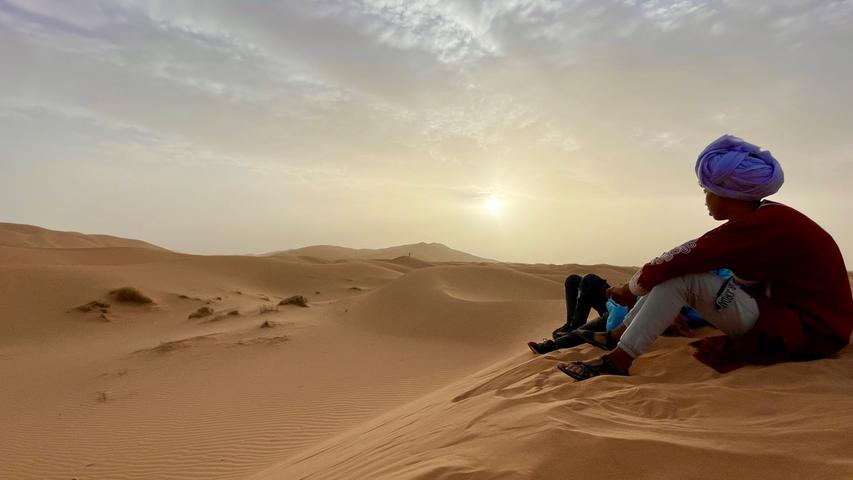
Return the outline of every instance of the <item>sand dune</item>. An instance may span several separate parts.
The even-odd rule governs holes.
[[[427,337],[466,342],[493,342],[520,341],[530,334],[532,327],[540,322],[535,319],[546,318],[548,313],[562,306],[563,284],[500,266],[460,266],[442,266],[416,270],[391,283],[364,295],[354,301],[349,313],[349,322],[371,331],[415,338]]]
[[[853,463],[847,431],[852,425],[853,355],[849,348],[836,360],[745,369],[720,377],[691,358],[685,339],[661,339],[658,350],[636,363],[636,376],[572,383],[553,367],[557,361],[595,355],[585,347],[544,357],[532,356],[523,343],[547,334],[564,319],[563,280],[568,273],[595,272],[618,284],[633,274],[633,267],[470,263],[414,257],[313,259],[297,256],[194,256],[141,247],[53,248],[0,245],[0,417],[4,440],[0,453],[0,478],[150,479],[441,478],[624,478],[752,478],[843,478],[853,476]],[[149,305],[120,302],[110,291],[132,286],[153,301]],[[306,296],[308,308],[278,304],[292,295]],[[54,234],[29,239],[34,244],[47,245]]]
[[[393,264],[407,267],[413,269],[423,268],[433,266],[436,264],[422,260],[418,258],[407,256],[401,256],[392,259],[388,262]]]
[[[52,230],[30,225],[7,223],[0,223],[0,245],[23,247],[50,248],[86,248],[109,247],[132,247],[164,250],[160,247],[143,241],[122,238],[108,235],[92,234],[84,234],[76,232],[65,232]]]
[[[17,247],[0,245],[0,265],[34,265],[38,264],[45,265],[120,265],[148,263],[154,261],[170,258],[176,258],[180,255],[164,250],[135,247],[109,247],[91,248],[87,247],[71,248]]]
[[[323,245],[307,247],[270,253],[266,255],[305,257],[310,259],[331,260],[356,259],[394,259],[400,257],[412,257],[427,262],[481,262],[494,263],[495,261],[452,249],[440,243],[422,243],[410,244],[377,249],[355,249],[337,246]]]
[[[318,264],[288,257],[196,256],[129,247],[66,248],[0,247],[0,377],[5,387],[0,394],[0,417],[8,447],[0,450],[0,478],[242,478],[319,441],[423,395],[497,359],[517,346],[508,341],[469,345],[416,336],[403,338],[379,331],[389,318],[355,319],[356,301],[417,271],[430,270],[430,263],[412,259],[389,261],[355,260]],[[152,305],[123,304],[112,299],[109,291],[131,285],[153,299]],[[310,308],[277,306],[278,301],[294,294],[307,296]],[[74,308],[95,301],[110,307],[83,312]],[[187,318],[202,306],[211,308],[214,314],[196,319]],[[559,313],[562,303],[549,301],[547,308]],[[541,305],[524,316],[534,319]],[[550,324],[543,317],[534,328]],[[519,309],[504,313],[504,322]],[[264,307],[279,310],[262,314]]]

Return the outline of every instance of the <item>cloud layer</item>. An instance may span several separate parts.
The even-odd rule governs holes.
[[[411,241],[439,241],[486,256],[520,261],[637,263],[710,227],[691,169],[697,152],[722,133],[734,133],[773,151],[785,168],[788,182],[779,197],[813,216],[835,235],[845,252],[853,251],[853,230],[843,212],[853,174],[853,97],[849,92],[853,62],[853,2],[816,0],[761,2],[742,0],[645,1],[521,0],[455,2],[386,0],[297,2],[0,0],[0,58],[6,66],[0,80],[0,202],[3,219],[53,227],[131,235],[178,249],[204,253],[265,251],[317,243],[376,247]],[[484,215],[479,205],[488,194],[504,197],[508,208],[502,218]]]

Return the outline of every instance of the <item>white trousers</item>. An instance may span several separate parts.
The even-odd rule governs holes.
[[[699,274],[690,274],[668,280],[656,286],[646,295],[639,300],[626,316],[624,323],[627,327],[618,343],[620,348],[634,358],[638,357],[648,351],[656,338],[660,335],[671,325],[683,306],[688,305],[698,312],[708,322],[730,336],[736,337],[742,335],[753,327],[758,319],[759,311],[755,300],[739,288],[734,291],[734,298],[729,304],[720,310],[716,309],[715,298],[724,280],[710,272]]]

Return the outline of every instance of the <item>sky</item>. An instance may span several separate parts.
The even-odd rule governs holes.
[[[202,254],[258,253],[321,244],[371,249],[416,242],[438,242],[476,255],[505,261],[637,265],[718,225],[708,214],[693,169],[698,152],[722,134],[731,133],[771,151],[784,167],[786,182],[774,199],[806,212],[836,238],[850,268],[853,261],[853,47],[853,1],[819,0],[570,0],[150,1],[0,0],[0,221],[142,239],[177,251]]]

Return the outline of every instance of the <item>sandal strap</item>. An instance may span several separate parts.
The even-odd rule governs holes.
[[[600,376],[604,374],[626,376],[629,374],[617,368],[610,358],[606,355],[600,358],[601,363],[598,365],[594,365],[587,362],[577,361],[559,366],[560,370],[578,381],[585,380],[594,377]],[[567,369],[569,367],[581,367],[579,372]]]
[[[585,362],[577,362],[572,364],[580,366],[582,370],[582,376],[586,379],[588,379],[598,375],[598,373],[595,367]]]
[[[608,355],[601,357],[602,364],[600,370],[605,371],[610,374],[615,375],[628,375],[628,373],[618,368],[612,361]]]
[[[571,362],[567,364],[562,364],[557,367],[563,372],[577,381],[585,380],[596,376],[595,369],[583,362],[578,361],[574,362]],[[580,372],[573,371],[570,367],[580,367]]]

